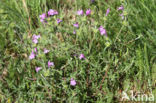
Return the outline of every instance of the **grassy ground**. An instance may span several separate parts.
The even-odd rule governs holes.
[[[153,94],[156,102],[156,23],[156,0],[92,0],[92,2],[88,0],[14,0],[1,0],[0,3],[0,103],[60,103],[64,102],[71,103],[118,103],[122,98],[123,91],[129,94],[131,89],[137,95],[138,91],[142,94]],[[50,10],[48,9],[53,9],[58,11],[58,15],[52,16],[47,18],[45,23],[40,22],[39,14],[46,13]],[[85,15],[76,15],[77,11],[82,9],[85,13],[86,9],[91,9],[91,14],[87,16]],[[36,45],[31,41],[34,34],[41,36]],[[106,29],[107,35],[100,35],[99,28],[101,25]],[[37,47],[37,50],[35,58],[31,60],[29,58],[33,49]],[[70,83],[72,78],[76,81],[76,85],[73,87]],[[54,62],[54,66],[48,67],[48,61]],[[34,71],[37,66],[43,68],[38,72]],[[77,21],[79,24],[79,29],[73,26]],[[51,51],[45,55],[44,52],[45,48]],[[123,4],[124,10],[116,10]],[[84,54],[85,58],[80,60],[79,55]],[[105,15],[108,8],[110,8],[110,12],[107,16]],[[57,24],[57,18],[62,19],[61,23]],[[123,13],[124,19],[119,15]],[[76,34],[72,34],[75,29]],[[133,102],[133,99],[128,101]]]

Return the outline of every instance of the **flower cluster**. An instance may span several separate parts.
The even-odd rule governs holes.
[[[90,15],[91,14],[91,10],[89,8],[86,12],[86,16]]]
[[[85,59],[85,58],[84,54],[80,54],[79,59],[82,60],[80,59]]]
[[[75,86],[76,84],[76,80],[75,80],[72,78],[71,77],[70,84],[71,86]]]
[[[34,59],[37,55],[38,50],[36,49],[38,48],[34,48],[34,51],[33,49],[29,57],[30,60]],[[35,45],[36,44],[38,43],[38,39],[42,37],[39,35],[35,35],[35,33],[32,37],[32,41]],[[54,66],[54,62],[47,61],[49,62],[46,64],[48,64],[48,68],[49,68],[53,66]],[[45,48],[44,47],[43,53],[46,54],[49,52],[51,51],[49,50]],[[37,67],[35,68],[36,72],[38,72],[43,68],[41,67]]]
[[[79,15],[83,15],[84,11],[83,13],[83,10],[78,10],[77,13]]]
[[[100,26],[99,29],[101,35],[103,35],[107,36],[106,30],[102,27],[104,26]]]
[[[51,9],[48,11],[48,17],[56,15],[58,15],[58,11]],[[39,15],[40,21],[43,23],[47,21],[45,19],[47,18],[46,13],[42,13],[44,14]],[[58,19],[56,20],[58,24],[63,21],[59,19]]]
[[[48,15],[50,16],[57,15],[59,13],[55,10],[51,9],[48,11]]]
[[[53,15],[58,15],[58,12],[56,10],[50,9],[47,14],[45,13],[41,14],[39,17],[41,22],[46,22],[46,20],[44,20],[48,17],[55,16]],[[96,28],[97,32],[99,29],[99,31],[101,35],[105,35],[107,38],[107,33],[105,28],[101,25],[97,30]],[[32,51],[29,57],[30,60],[34,59],[37,55],[37,48],[36,48],[33,50]],[[33,43],[37,44],[38,43],[38,39],[42,37],[39,35],[33,35],[32,38]],[[85,55],[81,53],[80,55],[79,53],[79,57],[77,54],[75,54],[77,57],[78,58],[81,60],[86,59]],[[76,81],[77,80],[75,80],[72,78],[71,77],[70,84],[71,86],[75,86],[77,84]],[[84,11],[82,9],[77,11],[77,15],[83,16],[84,15]],[[91,9],[87,9],[85,13],[85,16],[87,16],[91,15],[91,11],[92,13]],[[54,66],[54,62],[52,62],[49,60],[47,64],[48,68],[49,68],[53,66]],[[73,24],[73,27],[78,29],[79,27],[79,23],[77,22]],[[43,53],[46,54],[50,52],[50,50],[49,50],[45,48],[44,47]],[[107,8],[105,15],[107,17],[110,12],[110,8]],[[125,7],[121,6],[117,8],[118,11],[122,11],[125,9],[123,8]],[[41,67],[37,67],[35,68],[36,72],[38,72],[43,68]],[[58,25],[61,21],[62,23],[62,20],[58,18],[56,20]],[[122,14],[119,15],[122,17],[123,20],[124,18],[123,12]],[[73,34],[76,34],[76,30],[75,31],[74,29]],[[93,2],[96,0],[91,0],[91,2]]]
[[[77,13],[77,15],[83,15],[84,14],[83,10],[78,10]],[[89,9],[87,9],[86,12],[86,16],[90,15],[91,14],[91,10]]]
[[[30,55],[29,58],[31,60],[35,58],[37,54],[37,49],[36,47],[34,50],[33,49]],[[40,35],[33,35],[32,40],[33,38],[33,43],[37,44],[38,42],[39,37],[40,39]],[[54,62],[52,62],[48,61],[48,67],[51,68],[49,67],[54,66]],[[45,47],[43,52],[45,53],[43,54],[46,54],[51,51],[49,49],[48,51]],[[36,67],[35,69],[37,73],[40,69],[41,70],[42,67]]]
[[[48,61],[48,67],[51,68],[49,67],[54,66],[54,62],[52,62]]]
[[[40,15],[39,16],[41,22],[45,22],[45,20],[46,16],[47,18],[46,13],[44,13]]]
[[[51,50],[47,50],[45,47],[44,49],[44,53],[46,54]]]
[[[38,42],[39,37],[40,39],[40,35],[33,35],[32,40],[36,45]]]

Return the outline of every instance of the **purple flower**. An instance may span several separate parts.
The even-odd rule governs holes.
[[[39,39],[40,37],[40,35],[35,35],[35,33],[32,37],[33,41],[35,39]]]
[[[29,57],[30,60],[35,58],[35,52],[34,54],[33,49]]]
[[[44,14],[39,15],[39,18],[43,20],[46,18],[46,13],[42,13]]]
[[[76,24],[73,24],[74,27],[78,28],[79,26],[78,22],[74,23]]]
[[[110,10],[110,8],[108,8],[105,15],[107,16],[109,14]]]
[[[84,54],[80,54],[79,59],[85,59],[85,58]]]
[[[78,15],[83,15],[83,10],[80,10],[78,11],[77,12]]]
[[[45,22],[45,20],[41,19],[40,18],[40,22]]]
[[[106,30],[101,26],[100,25],[99,30],[101,35],[103,35],[107,36]]]
[[[76,34],[76,31],[74,29],[73,34]]]
[[[37,54],[37,48],[34,48],[34,50]]]
[[[36,72],[40,71],[42,68],[43,67],[37,67],[35,68]]]
[[[89,8],[86,12],[86,16],[90,15],[91,14],[91,10]]]
[[[45,47],[44,49],[44,53],[46,54],[51,50],[47,50]]]
[[[38,40],[37,39],[33,39],[33,41],[36,45],[38,42]]]
[[[103,27],[101,25],[99,28],[99,31],[102,31],[103,29]]]
[[[48,67],[51,68],[49,67],[54,66],[54,62],[52,62],[48,61]]]
[[[71,86],[75,86],[76,85],[76,81],[72,78],[71,77],[70,84]]]
[[[57,19],[57,22],[58,24],[63,21],[59,19]]]
[[[44,12],[41,16],[40,14],[39,17],[41,22],[45,22],[44,19],[46,18],[46,14]]]
[[[121,14],[120,15],[123,21],[124,17],[123,13]]]
[[[117,11],[118,10],[124,10],[124,8],[125,7],[122,6],[118,7]]]
[[[57,15],[59,13],[55,10],[51,9],[48,11],[48,15],[50,16]]]
[[[40,39],[40,35],[33,35],[32,40],[36,45],[38,42],[39,37]]]

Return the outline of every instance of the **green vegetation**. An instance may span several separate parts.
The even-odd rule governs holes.
[[[131,90],[145,94],[153,94],[156,102],[156,5],[156,0],[96,0],[92,2],[89,0],[0,0],[0,103],[63,103],[118,103],[122,98],[122,92],[124,91],[128,92]],[[58,11],[58,15],[51,16],[46,18],[45,22],[41,22],[39,15],[44,13],[48,14],[49,9],[53,9]],[[107,32],[107,36],[100,34],[99,27],[103,26]],[[34,34],[41,36],[36,44],[32,40]],[[30,59],[30,55],[35,48],[37,49],[34,59]],[[77,15],[77,11],[82,9],[84,11],[84,15]],[[85,15],[85,11],[89,9],[91,10],[91,14],[87,16]],[[71,78],[73,78],[76,82],[75,86],[70,84]],[[48,61],[53,62],[55,66],[48,67]],[[79,26],[78,29],[72,25],[78,22]],[[44,48],[50,50],[47,54],[44,53]],[[122,5],[125,10],[117,10]],[[109,7],[110,9],[109,13],[106,17],[106,12]],[[37,72],[34,68],[41,67],[41,69]],[[79,57],[82,53],[85,57],[82,59]],[[57,21],[58,18],[62,20],[58,25]]]

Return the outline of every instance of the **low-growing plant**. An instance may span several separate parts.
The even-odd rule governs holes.
[[[155,94],[155,69],[156,65],[155,46],[156,45],[155,26],[156,21],[155,16],[155,1],[151,0],[148,4],[146,1],[134,1],[136,0],[126,1],[121,0],[117,1],[113,0],[109,1],[105,0],[69,0],[65,1],[57,0],[52,1],[48,0],[23,0],[19,2],[16,0],[10,1],[12,2],[2,0],[0,5],[5,4],[0,9],[0,13],[5,16],[0,17],[2,27],[0,29],[3,33],[0,37],[0,43],[2,43],[0,47],[1,58],[0,61],[0,72],[1,76],[0,83],[0,102],[26,102],[35,103],[46,102],[44,103],[67,102],[71,103],[74,102],[83,103],[87,102],[112,103],[122,101],[122,92],[133,90],[135,92],[139,92],[148,94],[151,93]]]

